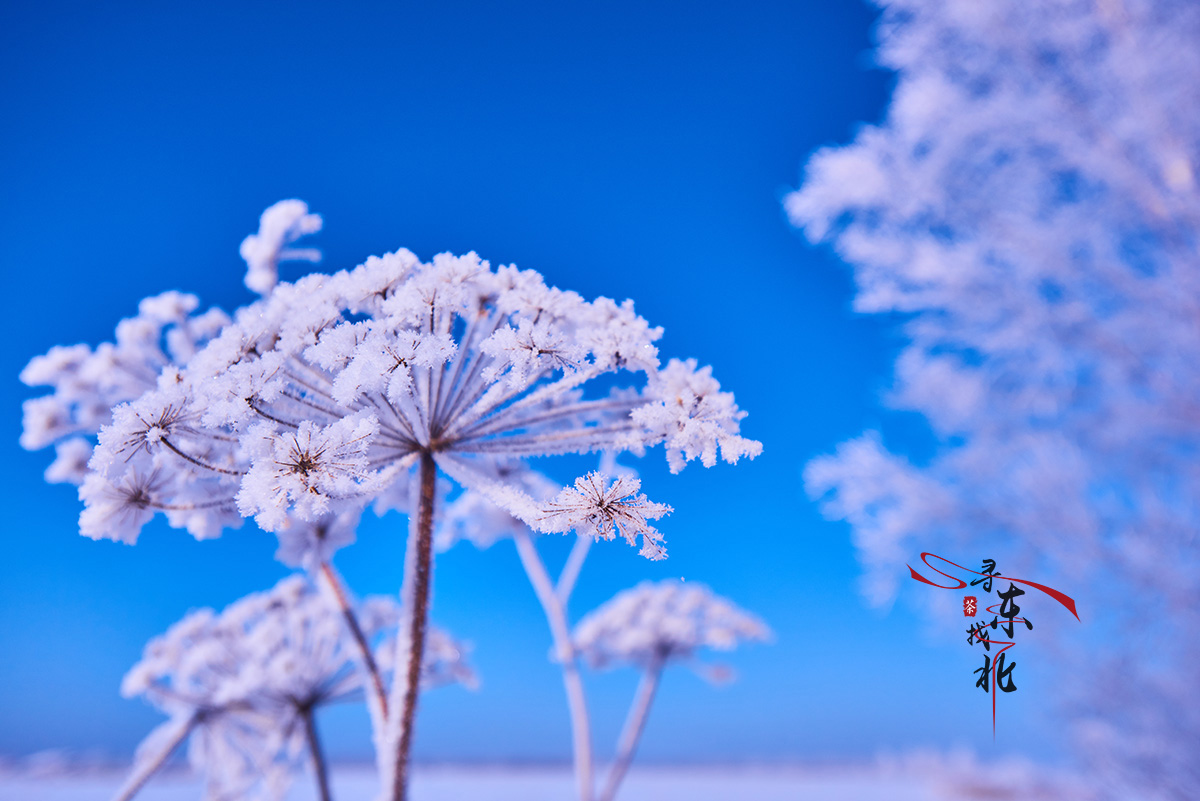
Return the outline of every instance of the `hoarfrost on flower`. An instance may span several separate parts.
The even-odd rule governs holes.
[[[619,534],[631,545],[636,546],[639,535],[642,541],[641,555],[654,560],[666,558],[662,535],[647,521],[660,518],[672,511],[669,506],[652,502],[639,492],[640,479],[621,475],[610,483],[606,474],[591,472],[575,481],[574,487],[564,489],[546,505],[537,521],[536,527],[546,532],[564,532],[571,531],[600,540],[612,540]]]
[[[245,285],[254,292],[265,294],[273,289],[278,281],[278,265],[280,261],[297,260],[316,262],[322,257],[319,250],[287,247],[303,236],[319,231],[323,225],[320,215],[309,213],[307,205],[303,201],[292,199],[277,202],[262,213],[258,232],[245,238],[240,247],[240,254],[247,264],[248,268],[245,278]]]
[[[263,299],[247,307],[181,369],[164,372],[162,381],[124,409],[105,431],[91,467],[115,485],[125,471],[169,467],[172,475],[154,509],[195,507],[188,525],[207,534],[236,510],[272,530],[363,508],[374,499],[383,509],[401,506],[422,455],[429,454],[449,477],[534,527],[545,511],[518,481],[505,478],[527,458],[559,454],[643,449],[665,442],[673,471],[694,458],[713,465],[719,449],[727,460],[756,455],[761,447],[738,434],[742,412],[695,361],[672,361],[660,372],[655,342],[663,333],[636,315],[631,302],[585,301],[576,294],[545,286],[539,274],[510,267],[493,268],[474,254],[458,257],[442,253],[426,264],[403,250],[330,275],[314,274],[274,286]],[[642,501],[616,529],[601,525],[598,536],[643,534],[643,554],[661,558],[658,533],[646,524],[665,508]],[[618,378],[618,387],[589,396],[585,391],[604,375]],[[136,529],[109,533],[131,542]]]
[[[714,466],[719,454],[726,462],[735,463],[742,457],[755,458],[761,451],[761,444],[738,435],[740,421],[747,414],[738,408],[731,393],[719,391],[720,384],[712,377],[710,367],[698,368],[694,358],[684,361],[674,360],[652,378],[655,392],[661,399],[635,409],[632,414],[633,419],[654,433],[665,445],[671,470],[678,473],[688,461],[699,458],[706,467]]]
[[[584,618],[574,629],[573,640],[578,651],[594,667],[607,667],[622,663],[645,667],[671,661],[691,659],[699,649],[733,650],[741,641],[766,641],[772,635],[764,623],[702,585],[674,580],[644,582],[620,593]]]
[[[280,432],[273,422],[258,423],[250,429],[247,449],[251,456],[251,465],[244,478],[237,499],[239,509],[247,516],[254,515],[259,526],[271,532],[288,525],[289,513],[303,521],[313,521],[327,514],[334,502],[370,495],[385,483],[380,471],[368,468],[369,445],[380,429],[377,419],[371,414],[361,413],[339,419],[324,427],[306,419],[293,429]]]
[[[57,346],[30,361],[19,377],[28,386],[49,386],[53,393],[25,401],[21,446],[31,451],[55,444],[57,459],[47,472],[47,481],[83,484],[84,472],[79,466],[90,458],[90,438],[111,421],[113,406],[137,398],[156,387],[161,372],[186,361],[228,322],[228,316],[216,309],[193,315],[199,304],[194,296],[170,291],[141,301],[137,316],[119,321],[114,342],[101,344],[94,349],[86,345]]]
[[[172,749],[190,735],[189,758],[194,768],[206,776],[209,798],[283,798],[291,775],[306,756],[304,716],[313,710],[361,694],[366,680],[340,610],[301,576],[287,577],[271,590],[242,598],[219,614],[207,609],[192,612],[146,646],[142,659],[125,676],[122,695],[143,697],[171,718],[151,734],[139,749],[134,768],[135,777],[165,758],[164,748]],[[423,686],[430,687],[457,681],[473,684],[476,678],[465,662],[465,648],[434,627],[424,661]],[[385,671],[402,610],[391,598],[368,598],[360,606],[359,621],[367,641],[376,643],[379,664]]]

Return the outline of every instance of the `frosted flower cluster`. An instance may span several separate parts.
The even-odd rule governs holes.
[[[574,487],[564,489],[546,504],[539,520],[541,530],[552,532],[574,531],[582,535],[589,535],[598,540],[613,540],[619,534],[631,545],[635,545],[640,535],[642,543],[641,555],[654,560],[665,558],[666,552],[662,545],[662,535],[647,521],[657,519],[671,512],[671,507],[649,501],[644,494],[639,493],[640,479],[620,475],[610,485],[608,476],[602,473],[591,472],[575,481]]]
[[[266,294],[278,283],[278,266],[281,261],[300,261],[319,262],[321,257],[320,251],[309,248],[293,248],[289,246],[305,235],[316,233],[321,229],[323,222],[320,216],[309,212],[307,204],[297,199],[279,201],[261,214],[259,231],[245,238],[240,247],[240,254],[247,264],[245,283],[248,288],[259,294]]]
[[[247,307],[181,369],[165,368],[155,388],[119,408],[101,433],[81,495],[87,506],[80,520],[83,533],[131,542],[155,511],[199,537],[212,535],[246,515],[275,532],[357,511],[372,500],[381,508],[408,508],[411,469],[425,453],[449,476],[538,529],[560,525],[528,494],[516,473],[526,457],[607,450],[642,451],[663,443],[674,471],[693,458],[711,465],[719,455],[730,462],[759,453],[762,446],[739,435],[743,413],[704,368],[674,359],[661,369],[655,342],[662,333],[634,313],[632,305],[601,298],[589,303],[573,293],[547,287],[538,274],[509,267],[493,268],[473,255],[440,255],[425,264],[403,249],[333,275],[315,274],[277,286],[264,299]],[[588,397],[588,385],[611,374],[629,384]],[[629,382],[644,375],[644,387]]]
[[[631,664],[643,667],[664,662],[690,659],[701,648],[730,651],[743,641],[764,641],[770,638],[770,630],[761,621],[702,585],[671,580],[659,582],[644,582],[620,593],[584,618],[574,629],[573,640],[579,652],[592,666],[605,667],[617,664]]]
[[[183,364],[230,321],[226,314],[216,309],[196,313],[200,301],[194,296],[172,291],[142,300],[136,316],[119,321],[113,341],[93,348],[86,345],[58,346],[32,360],[19,376],[25,385],[51,387],[52,393],[23,402],[23,429],[19,444],[31,451],[55,444],[56,458],[45,474],[47,481],[82,484],[92,452],[94,435],[111,422],[113,406],[136,398],[155,387],[161,371]]]
[[[171,717],[144,742],[134,766],[165,756],[158,749],[190,734],[189,758],[193,766],[207,776],[209,798],[280,798],[306,751],[304,716],[317,708],[361,695],[366,680],[340,611],[302,576],[291,576],[265,592],[248,595],[218,614],[208,609],[193,612],[147,645],[142,660],[128,672],[121,687],[124,697],[142,696]],[[433,628],[426,648],[422,682],[426,688],[456,681],[474,685],[474,675],[466,664],[464,648],[439,629]],[[398,604],[388,597],[367,598],[359,607],[358,621],[367,640],[376,643],[378,666],[387,672],[401,612]]]
[[[306,570],[323,588],[322,598],[300,577],[216,613],[196,612],[153,643],[124,683],[126,695],[143,695],[171,717],[144,742],[119,800],[128,801],[185,738],[194,762],[208,772],[211,798],[279,798],[295,766],[309,754],[320,797],[331,793],[312,710],[325,703],[362,694],[370,715],[383,798],[405,800],[420,690],[431,683],[474,681],[458,644],[428,625],[435,527],[440,549],[464,537],[482,545],[511,535],[551,625],[567,685],[581,801],[591,801],[590,738],[565,605],[592,541],[622,538],[651,560],[666,557],[663,538],[651,523],[672,510],[643,496],[637,476],[615,466],[615,456],[662,445],[672,473],[697,459],[706,466],[758,456],[762,446],[739,433],[745,413],[696,360],[660,361],[656,343],[663,333],[635,313],[632,301],[592,300],[546,285],[540,274],[444,253],[425,263],[405,249],[372,258],[355,268],[279,283],[280,262],[319,259],[319,252],[294,245],[323,224],[300,200],[286,200],[269,208],[242,246],[247,286],[263,297],[233,313],[194,314],[196,299],[173,292],[143,302],[137,319],[122,321],[112,346],[57,348],[30,363],[22,378],[53,393],[26,403],[24,446],[36,449],[58,441],[60,455],[47,476],[79,484],[81,534],[131,543],[157,514],[198,538],[213,537],[249,518],[279,538],[278,560]],[[332,562],[336,551],[351,543],[366,507],[380,515],[396,509],[409,515],[401,605],[380,599],[356,606]],[[602,467],[565,488],[529,466],[534,457],[603,453]],[[567,565],[553,585],[529,533],[579,533]]]

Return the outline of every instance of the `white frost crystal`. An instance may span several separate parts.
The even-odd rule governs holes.
[[[666,580],[658,583],[644,582],[631,589],[623,591],[584,618],[574,629],[573,638],[576,647],[592,666],[603,667],[624,663],[644,667],[656,663],[691,659],[699,649],[733,650],[740,641],[766,641],[771,633],[764,623],[702,585],[674,580]]]
[[[551,532],[573,531],[602,540],[612,540],[619,534],[631,545],[636,545],[638,537],[642,538],[641,554],[650,559],[663,559],[666,554],[662,544],[662,535],[647,521],[659,518],[671,512],[671,507],[651,502],[640,492],[640,479],[621,475],[610,484],[607,476],[595,471],[577,479],[573,487],[564,489],[547,504],[538,522],[538,529]]]
[[[414,465],[427,453],[450,478],[538,530],[568,531],[576,522],[596,537],[642,538],[642,554],[661,558],[660,535],[646,521],[666,512],[625,483],[598,489],[592,477],[556,498],[552,510],[528,493],[525,459],[555,454],[633,451],[663,443],[673,472],[694,458],[712,466],[720,452],[728,462],[759,453],[761,446],[738,433],[744,413],[696,361],[672,361],[660,370],[655,342],[662,334],[635,314],[631,302],[593,301],[547,286],[539,274],[510,267],[493,268],[473,254],[460,257],[443,254],[426,263],[400,250],[333,275],[315,274],[273,286],[263,299],[236,312],[234,320],[182,366],[164,359],[156,382],[149,373],[100,434],[85,504],[108,504],[85,515],[89,534],[131,542],[154,510],[198,536],[211,536],[247,515],[272,532],[358,512],[373,500],[388,509],[407,496]],[[27,412],[29,445],[44,444],[46,430],[69,432],[56,396],[52,406],[31,400]],[[269,209],[252,249],[264,248],[314,224],[291,205],[289,228]],[[112,505],[131,472],[157,478],[135,501],[138,514],[116,514]],[[42,359],[69,373],[86,353],[62,350]],[[587,394],[604,377],[605,391]]]
[[[301,576],[291,576],[266,592],[248,595],[218,614],[208,609],[192,612],[146,646],[142,659],[125,676],[121,693],[127,697],[141,696],[171,717],[139,747],[134,776],[165,756],[162,751],[190,735],[189,758],[194,768],[206,775],[209,798],[282,798],[290,776],[306,754],[304,714],[362,693],[366,679],[340,610]],[[443,632],[431,626],[422,675],[423,686],[430,687],[456,681],[474,684],[474,675],[465,663],[465,649]],[[375,644],[379,669],[389,671],[396,626],[401,619],[399,604],[388,598],[370,598],[361,603],[359,619],[366,639]]]

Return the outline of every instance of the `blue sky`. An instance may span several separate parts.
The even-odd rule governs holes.
[[[0,258],[6,280],[0,426],[8,523],[0,569],[0,754],[25,754],[56,746],[126,754],[159,717],[116,689],[146,640],[194,607],[222,606],[283,576],[271,537],[249,527],[204,544],[155,523],[135,548],[80,538],[73,490],[40,481],[50,454],[19,451],[20,401],[33,394],[15,379],[25,361],[55,344],[103,341],[144,295],[180,288],[228,310],[249,300],[236,247],[272,201],[299,196],[325,217],[326,229],[315,240],[331,270],[404,245],[426,258],[446,249],[540,270],[550,282],[588,296],[633,297],[641,314],[666,329],[662,353],[709,362],[749,415],[743,430],[766,445],[756,462],[669,475],[658,451],[640,463],[648,495],[677,509],[664,525],[672,556],[653,565],[619,542],[595,548],[572,604],[577,615],[642,579],[676,576],[706,583],[769,621],[778,639],[730,656],[741,681],[715,690],[684,669],[668,675],[640,754],[649,761],[848,760],[922,745],[1057,754],[1063,734],[1037,711],[1047,703],[1033,659],[1020,694],[1002,699],[1000,739],[992,745],[987,697],[972,687],[976,655],[961,642],[930,638],[905,596],[890,613],[867,609],[855,589],[858,570],[845,526],[823,522],[800,486],[803,463],[868,427],[920,455],[921,426],[880,408],[899,322],[853,315],[849,272],[826,251],[809,247],[788,226],[779,203],[813,148],[846,141],[860,124],[881,118],[891,77],[870,65],[872,8],[850,0],[793,3],[471,3],[287,4],[9,4],[0,15]],[[567,716],[544,622],[509,542],[481,552],[462,544],[438,559],[433,619],[474,644],[480,691],[442,690],[424,699],[416,754],[425,760],[567,760]],[[337,562],[360,594],[395,590],[401,573],[404,521],[370,520]],[[637,677],[620,671],[591,677],[600,744],[614,739]],[[321,720],[335,757],[366,758],[366,715],[342,709]]]

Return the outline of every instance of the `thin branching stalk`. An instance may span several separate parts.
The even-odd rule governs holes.
[[[328,562],[323,562],[318,573],[326,583],[343,616],[370,680],[368,686],[368,707],[371,711],[373,721],[381,730],[388,713],[386,689],[371,648],[350,602],[344,583],[335,568]]]
[[[647,666],[640,680],[636,695],[628,714],[619,739],[616,758],[610,769],[605,785],[598,801],[612,801],[632,762],[658,687],[664,663],[663,659],[657,659]]]
[[[578,535],[556,584],[555,593],[559,602],[565,610],[587,555],[594,540],[591,536]]]
[[[313,763],[314,772],[318,793],[319,801],[331,801],[331,795],[329,786],[327,766],[318,735],[312,705],[304,705],[300,710],[305,725],[306,735]]]
[[[424,653],[430,582],[432,570],[432,536],[436,481],[436,465],[432,455],[427,451],[421,455],[419,503],[417,517],[413,590],[409,599],[411,606],[410,638],[402,708],[392,795],[393,801],[404,801],[406,797],[408,769]]]
[[[589,719],[583,684],[578,668],[575,650],[571,642],[569,628],[564,607],[529,535],[523,532],[515,536],[516,547],[524,568],[547,617],[555,647],[556,654],[561,666],[572,726],[574,758],[580,801],[593,801],[592,750]]]
[[[130,801],[158,771],[192,731],[199,719],[198,714],[194,714],[182,722],[159,751],[148,761],[143,764],[135,761],[135,768],[115,797],[113,801]]]

